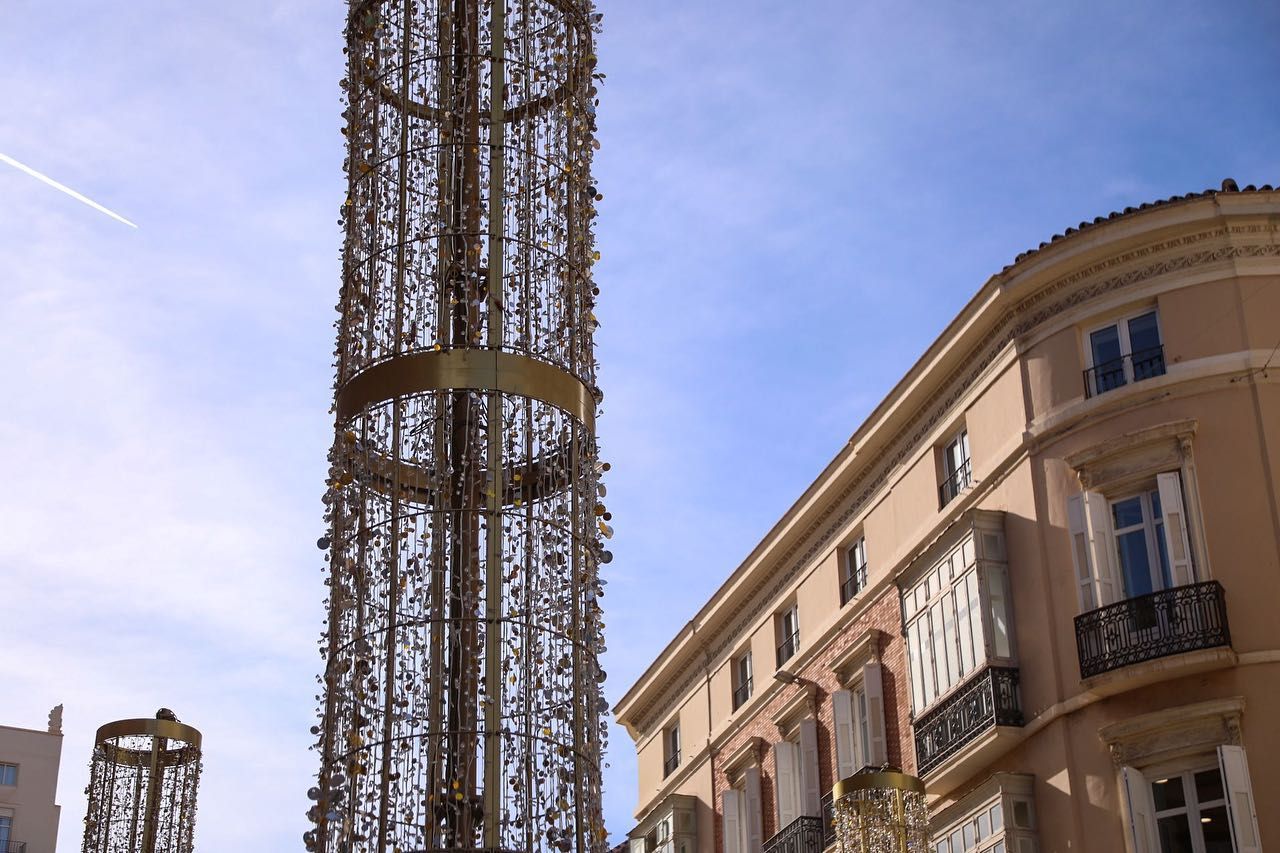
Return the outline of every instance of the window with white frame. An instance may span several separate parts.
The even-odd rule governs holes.
[[[880,767],[887,762],[882,670],[880,662],[869,662],[861,668],[861,679],[847,689],[834,691],[831,695],[836,752],[837,778],[846,778],[866,767]]]
[[[1108,496],[1088,490],[1068,500],[1068,521],[1078,585],[1081,612],[1086,612],[1121,600],[1192,583],[1197,579],[1193,563],[1181,478],[1177,471],[1158,475],[1135,492],[1129,491],[1117,496]]]
[[[1134,382],[1165,374],[1165,363],[1157,313],[1152,309],[1120,319],[1089,331],[1086,336],[1088,364],[1086,372],[1086,396],[1094,396]]]
[[[942,481],[939,487],[939,507],[945,506],[966,489],[970,487],[973,481],[967,429],[962,429],[945,443],[941,451],[941,471]]]
[[[1009,607],[1008,577],[1002,529],[972,528],[903,593],[903,610],[907,634],[913,708],[918,715],[989,663],[1011,664],[1014,654]]]
[[[10,837],[12,826],[12,817],[5,815],[0,815],[0,850],[9,850],[8,845],[11,839]]]
[[[944,811],[935,822],[932,853],[1037,853],[1037,830],[1031,777],[1018,774],[997,774],[992,779],[960,802]]]
[[[743,769],[732,788],[723,792],[721,796],[721,812],[723,823],[724,853],[761,853],[763,842],[762,832],[763,822],[761,802],[760,770],[755,765]]]
[[[1222,745],[1214,753],[1182,758],[1170,763],[1138,769],[1129,766],[1122,769],[1123,792],[1129,817],[1129,833],[1136,849],[1153,853],[1260,853],[1256,811],[1244,750],[1241,746]]]
[[[867,564],[865,536],[859,536],[843,553],[843,557],[840,562],[840,600],[841,606],[847,603],[866,587],[867,581]]]
[[[664,730],[663,735],[664,767],[664,777],[669,776],[679,766],[681,758],[681,746],[680,729],[678,723]]]
[[[801,816],[821,817],[821,795],[816,721],[810,716],[799,721],[792,738],[774,744],[775,777],[774,782],[776,804],[777,830],[782,831]]]
[[[750,650],[746,650],[740,655],[732,659],[731,663],[732,699],[732,706],[735,711],[748,701],[752,694],[753,685],[752,659]]]
[[[799,642],[798,605],[792,604],[776,616],[777,646],[777,664],[780,668],[784,663],[797,653]]]
[[[0,786],[17,786],[18,766],[11,763],[0,763]]]

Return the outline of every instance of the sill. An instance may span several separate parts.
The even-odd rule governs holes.
[[[1027,736],[1026,727],[995,726],[973,740],[958,752],[930,771],[925,778],[926,794],[930,796],[944,796],[954,790],[981,770],[1025,740]]]
[[[1202,673],[1234,667],[1238,664],[1238,656],[1234,650],[1226,646],[1192,651],[1130,665],[1091,677],[1080,682],[1086,691],[1100,697],[1112,696],[1159,683]]]

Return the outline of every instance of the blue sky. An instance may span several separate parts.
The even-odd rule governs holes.
[[[322,610],[321,516],[342,190],[339,87],[343,6],[334,0],[228,0],[214,4],[7,1],[0,36],[0,152],[43,171],[139,224],[135,231],[0,163],[0,353],[6,402],[0,409],[0,681],[6,688],[0,723],[39,727],[52,704],[67,704],[61,784],[62,850],[78,847],[89,749],[97,724],[169,706],[206,733],[207,757],[197,839],[201,849],[299,850],[313,757],[308,751]],[[602,437],[616,531],[607,592],[608,694],[615,700],[780,515],[973,292],[1019,252],[1086,218],[1234,178],[1243,183],[1280,183],[1280,7],[1271,2],[728,2],[603,0],[600,184]],[[615,839],[629,830],[636,794],[629,740],[616,728],[607,776],[607,821]]]

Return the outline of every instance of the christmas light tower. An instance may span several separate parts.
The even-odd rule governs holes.
[[[317,851],[601,851],[606,844],[599,797],[604,738],[598,564],[609,559],[599,539],[610,534],[593,427],[601,395],[595,383],[592,219],[599,196],[590,178],[595,106],[593,32],[599,18],[590,0],[352,0],[347,25],[346,118],[348,195],[341,210],[345,239],[336,354],[335,435],[326,498],[329,599],[317,747],[322,757],[306,848]]]

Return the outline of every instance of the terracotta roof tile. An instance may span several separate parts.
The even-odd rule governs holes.
[[[1168,198],[1141,204],[1137,207],[1127,207],[1122,211],[1114,211],[1107,215],[1095,217],[1092,221],[1080,222],[1077,226],[1068,228],[1062,233],[1053,235],[1048,241],[1042,242],[1036,247],[1023,252],[1015,257],[1014,261],[1004,267],[1003,272],[1034,255],[1054,243],[1074,234],[1085,231],[1097,225],[1142,211],[1162,207],[1179,202],[1216,196],[1221,193],[1271,192],[1273,188],[1269,183],[1259,187],[1252,184],[1240,188],[1234,179],[1226,178],[1219,188],[1172,196]]]

